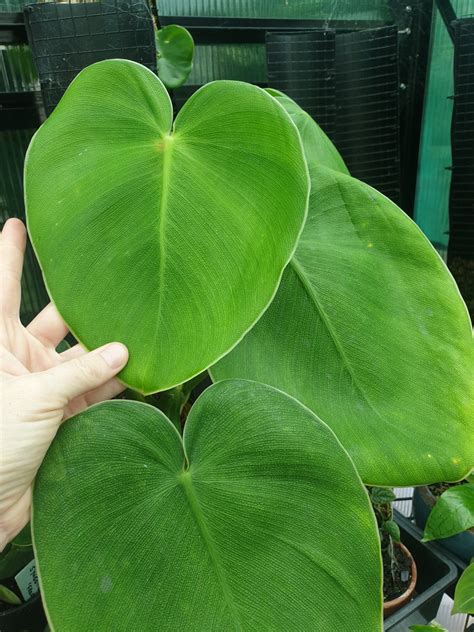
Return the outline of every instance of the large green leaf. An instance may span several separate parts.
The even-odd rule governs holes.
[[[458,613],[474,614],[474,562],[471,561],[471,564],[465,569],[456,586],[454,598],[453,614]]]
[[[381,563],[378,536],[368,497],[349,457],[328,427],[292,398],[267,386],[233,379],[210,387],[197,401],[189,414],[183,441],[169,420],[158,410],[138,402],[115,401],[92,407],[63,426],[49,451],[37,478],[34,492],[33,533],[43,595],[52,630],[72,632],[184,631],[307,631],[331,632],[350,628],[351,632],[381,631]]]
[[[309,185],[306,165],[298,133],[284,109],[261,88],[238,82],[214,82],[197,91],[183,107],[172,126],[172,107],[166,90],[154,73],[132,61],[110,60],[91,65],[78,75],[49,119],[35,135],[26,157],[25,177],[28,226],[52,298],[74,334],[88,349],[116,339],[128,345],[131,359],[120,377],[136,390],[147,393],[170,388],[195,376],[230,349],[256,321],[273,297],[284,267],[292,255],[305,218]]]
[[[156,32],[156,44],[158,60],[158,74],[163,83],[169,88],[176,88],[182,85],[188,77],[192,68],[194,51],[194,42],[192,37],[188,30],[178,25],[169,25]]]
[[[243,377],[274,385],[306,404],[332,428],[352,457],[365,483],[373,485],[404,486],[462,479],[474,464],[474,373],[472,330],[468,314],[452,277],[421,231],[395,204],[369,186],[347,175],[338,155],[331,151],[324,133],[294,104],[289,108],[287,98],[278,97],[301,130],[312,183],[308,218],[295,255],[285,271],[279,291],[269,310],[233,352],[211,369],[213,378]]]
[[[428,541],[441,538],[446,538],[457,534],[474,527],[474,484],[468,483],[468,484],[456,486],[447,490],[442,494],[433,507],[428,517],[425,528],[423,541]]]

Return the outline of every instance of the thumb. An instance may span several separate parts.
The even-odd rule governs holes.
[[[126,365],[128,358],[128,350],[122,343],[110,343],[93,351],[54,367],[44,372],[49,381],[54,384],[54,391],[62,398],[69,402],[75,398],[101,386],[106,383],[118,373]]]

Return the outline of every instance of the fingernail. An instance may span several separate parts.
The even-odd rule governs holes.
[[[125,365],[128,358],[128,351],[126,347],[122,344],[118,343],[112,343],[107,345],[100,350],[100,354],[106,362],[112,369],[116,369],[120,368]]]

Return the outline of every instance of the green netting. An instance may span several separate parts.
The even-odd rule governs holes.
[[[386,0],[361,0],[357,2],[353,0],[294,0],[290,2],[277,0],[157,0],[159,14],[163,16],[169,15],[176,16],[287,19],[309,19],[338,20],[390,21],[392,17]],[[193,70],[187,82],[188,85],[199,85],[215,79],[232,79],[264,84],[267,80],[265,44],[214,44],[196,46]]]
[[[451,175],[449,168],[452,164],[451,147],[451,123],[452,119],[454,86],[453,75],[454,47],[440,14],[436,9],[434,17],[427,86],[425,100],[414,216],[415,220],[442,255],[446,255],[449,236],[449,202]],[[474,0],[453,0],[452,5],[458,17],[468,16],[474,12]]]
[[[157,0],[158,7],[161,15],[188,16],[237,17],[242,18],[309,19],[342,20],[391,20],[390,12],[387,0],[238,0]]]
[[[29,46],[23,45],[17,46],[0,46],[0,92],[16,92],[31,91],[39,88],[37,73]]]
[[[0,12],[17,12],[22,10],[25,5],[31,3],[31,0],[0,0]]]
[[[23,166],[25,153],[35,129],[27,130],[10,130],[0,131],[0,228],[9,217],[18,217],[24,220],[23,188],[22,184],[23,178]],[[27,322],[39,312],[49,300],[42,281],[41,273],[30,245],[28,245],[25,257],[25,263],[22,280],[22,299],[21,314],[23,322]]]
[[[187,81],[188,85],[199,85],[215,79],[229,79],[245,81],[255,83],[264,83],[267,78],[265,44],[213,44],[196,46],[193,69]]]

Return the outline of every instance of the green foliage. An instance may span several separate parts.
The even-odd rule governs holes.
[[[0,601],[13,605],[19,605],[22,603],[20,598],[12,591],[6,586],[0,584]]]
[[[120,376],[127,385],[146,394],[171,388],[197,375],[230,349],[256,321],[274,296],[283,270],[294,251],[305,218],[309,186],[306,166],[298,133],[285,111],[263,89],[247,84],[228,81],[212,82],[195,93],[181,110],[173,125],[171,103],[166,89],[153,73],[136,63],[122,60],[109,60],[89,66],[76,77],[53,113],[37,132],[29,148],[25,168],[26,205],[29,230],[51,296],[74,335],[89,349],[116,339],[129,347],[130,361]]]
[[[52,629],[74,631],[185,630],[329,630],[344,629],[350,620],[352,632],[376,631],[382,629],[381,559],[376,527],[366,492],[350,459],[329,428],[295,400],[270,387],[245,381],[226,381],[208,388],[191,409],[182,439],[170,421],[158,410],[137,402],[114,401],[94,406],[63,425],[47,455],[35,485],[33,519],[36,552],[45,603]],[[341,520],[350,507],[351,521]]]
[[[393,520],[388,520],[383,523],[382,528],[385,532],[389,534],[393,541],[399,544],[401,540],[400,535],[400,530],[398,524]]]
[[[457,534],[470,528],[474,527],[474,484],[469,483],[456,486],[447,490],[440,496],[430,512],[425,527],[423,541],[428,541],[441,538],[446,538]]]
[[[369,490],[371,500],[373,504],[380,504],[391,503],[396,500],[396,496],[391,488],[375,487],[370,487]]]
[[[417,624],[410,626],[409,630],[413,632],[431,632],[435,631],[442,632],[448,632],[448,630],[436,622],[435,621],[430,624],[425,625],[421,625]]]
[[[193,63],[194,47],[194,42],[192,37],[188,30],[178,25],[169,25],[156,32],[156,44],[158,60],[158,74],[164,85],[168,88],[176,88],[182,85],[187,79],[191,71]]]
[[[458,613],[474,614],[474,561],[471,560],[471,564],[466,568],[458,581],[455,590],[453,610],[453,614]]]
[[[0,554],[0,580],[12,577],[15,575],[34,557],[31,536],[30,526],[28,523],[24,528],[4,549]]]
[[[289,393],[310,408],[332,428],[351,456],[364,482],[369,485],[412,486],[443,480],[452,481],[466,476],[474,461],[474,361],[472,331],[467,311],[448,269],[416,225],[393,203],[369,186],[348,176],[339,156],[318,126],[293,102],[277,95],[277,99],[289,112],[302,135],[312,183],[308,218],[294,257],[285,270],[279,290],[269,309],[239,345],[209,371],[215,380],[238,376],[270,384]]]

